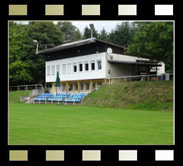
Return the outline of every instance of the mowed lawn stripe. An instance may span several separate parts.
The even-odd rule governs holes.
[[[169,111],[168,112],[158,111],[151,111],[127,109],[101,108],[97,107],[61,105],[28,104],[16,103],[9,103],[9,144],[12,145],[113,145],[156,144],[173,144],[173,112]]]

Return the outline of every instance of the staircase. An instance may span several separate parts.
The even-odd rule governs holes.
[[[20,101],[26,103],[33,103],[33,99],[38,96],[42,94],[42,92],[43,94],[45,90],[43,89],[33,89],[29,95],[30,96],[22,96],[20,97]]]

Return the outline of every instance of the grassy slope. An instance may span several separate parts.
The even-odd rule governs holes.
[[[84,106],[75,106],[69,105],[65,106],[61,105],[55,105],[14,103],[10,103],[9,108],[9,144],[20,145],[51,145],[56,144],[61,145],[65,144],[86,145],[114,144],[118,145],[131,144],[173,144],[173,112],[169,111],[168,112],[154,111],[145,111],[130,109],[124,109],[104,108]]]
[[[156,144],[173,144],[173,112],[171,111],[166,112],[156,111],[147,111],[131,109],[131,108],[126,109],[104,108],[85,106],[67,106],[46,104],[24,104],[19,101],[20,96],[27,96],[31,91],[11,91],[9,94],[9,144],[14,145],[50,145],[57,144],[61,145],[68,144],[81,145],[79,144],[88,145],[92,145],[94,144],[99,145],[104,144],[108,145],[113,144]],[[107,88],[102,92],[97,90],[97,97],[101,92],[100,98],[115,96],[115,101],[121,98],[119,89],[127,90],[123,93],[129,94],[127,98],[130,102],[130,87],[145,85],[145,82],[140,85],[129,84],[122,84],[117,86],[113,85],[115,89],[113,94],[108,86],[104,86],[101,88]],[[167,82],[163,90],[159,92],[159,96],[166,91],[168,96],[162,100],[170,100],[168,87],[173,83]],[[136,89],[135,94],[141,91]],[[149,94],[153,96],[154,90]],[[134,101],[136,101],[136,95],[134,95]],[[94,92],[90,97],[96,95]],[[112,93],[107,93],[106,90],[108,90]],[[163,86],[162,84],[159,88]],[[157,88],[157,86],[153,85]]]
[[[22,90],[20,91],[10,91],[9,94],[9,102],[12,103],[21,103],[20,98],[22,96],[28,96],[30,94],[31,90]]]
[[[106,107],[117,108],[133,108],[151,110],[173,110],[173,82],[171,81],[155,81],[153,82],[132,82],[120,84],[103,85],[100,89],[90,94],[85,98],[84,103],[86,105],[90,105]]]

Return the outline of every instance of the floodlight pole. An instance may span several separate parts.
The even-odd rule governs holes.
[[[93,29],[91,29],[91,38],[93,38]]]
[[[38,54],[38,44],[40,43],[37,42],[36,50],[36,54]]]
[[[36,40],[32,40],[37,44],[36,47],[36,54],[38,54],[38,46],[39,42]]]

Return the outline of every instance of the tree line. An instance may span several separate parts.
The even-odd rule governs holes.
[[[39,50],[42,50],[46,48],[51,48],[55,46],[84,39],[91,38],[91,32],[92,30],[93,37],[125,47],[126,48],[125,53],[128,54],[151,59],[152,60],[164,61],[166,64],[166,72],[173,72],[173,22],[122,22],[121,24],[117,24],[115,28],[108,33],[104,27],[100,32],[96,30],[94,24],[90,24],[90,27],[86,26],[82,34],[79,29],[70,22],[69,21],[59,22],[58,21],[56,25],[52,22],[34,22],[30,22],[27,24],[22,24],[15,22],[9,22],[9,85],[13,85],[39,83],[45,83],[45,60],[43,55],[35,55],[36,47],[35,39],[39,42]]]

